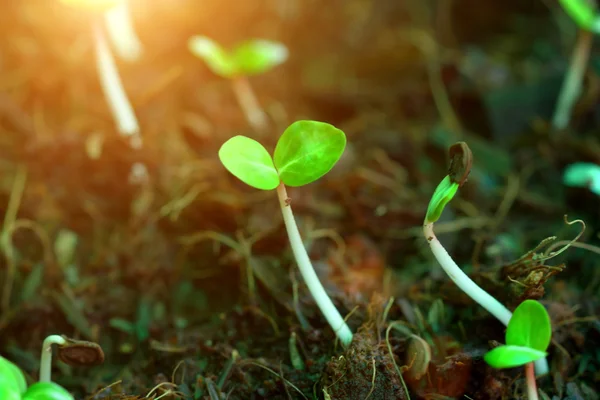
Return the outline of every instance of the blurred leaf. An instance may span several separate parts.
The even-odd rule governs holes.
[[[39,262],[32,270],[23,283],[23,287],[21,293],[21,301],[26,302],[30,300],[37,294],[40,287],[43,281],[45,265]]]
[[[249,76],[263,73],[286,61],[288,57],[288,49],[282,44],[277,42],[259,39],[244,42],[235,48],[232,54],[232,59],[237,68],[239,75]]]
[[[78,241],[78,237],[75,233],[71,231],[66,229],[62,229],[58,233],[54,243],[54,251],[56,255],[57,261],[61,268],[65,268],[73,262],[73,260]]]
[[[287,128],[279,139],[274,154],[274,163],[284,184],[291,186],[302,186],[312,182],[322,177],[337,163],[344,151],[346,144],[346,137],[344,132],[327,123],[315,121],[303,120],[294,122]]]
[[[54,296],[58,304],[68,321],[88,339],[92,340],[92,331],[89,322],[84,314],[77,305],[78,304],[74,302],[64,294],[55,294]]]
[[[23,393],[26,388],[26,382],[25,377],[19,367],[10,361],[0,355],[0,387],[4,388],[11,389],[18,394]],[[7,389],[5,395],[7,396],[12,395]]]
[[[144,297],[139,301],[136,317],[135,330],[137,339],[141,342],[145,340],[149,337],[149,328],[152,321],[152,303],[149,297]]]
[[[599,23],[595,22],[598,18],[596,12],[595,2],[591,2],[588,0],[559,0],[560,3],[565,11],[581,29],[596,31],[595,26]]]
[[[254,140],[244,136],[236,136],[231,138],[221,146],[218,154],[221,161],[227,170],[239,179],[250,186],[263,190],[270,190],[274,189],[279,185],[280,179],[272,159],[270,155],[263,145]]]
[[[229,53],[221,47],[218,43],[207,37],[198,35],[190,38],[188,42],[188,48],[194,55],[202,59],[207,65],[213,73],[225,78],[231,78],[235,76],[238,71],[234,61]]]
[[[65,389],[57,384],[53,382],[37,382],[30,386],[27,390],[23,396],[23,400],[74,400],[74,397]]]
[[[117,329],[123,332],[132,335],[136,334],[135,333],[135,324],[129,321],[119,318],[111,318],[109,321],[109,326],[115,329]]]

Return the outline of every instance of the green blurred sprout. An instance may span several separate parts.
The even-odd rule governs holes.
[[[264,73],[286,61],[289,53],[287,48],[283,44],[269,40],[257,39],[242,42],[230,50],[225,49],[215,41],[205,36],[194,36],[189,39],[188,45],[191,52],[205,62],[212,72],[224,78],[231,80],[234,92],[249,124],[259,132],[264,132],[267,128],[267,121],[264,112],[260,106],[247,77]]]
[[[505,340],[506,344],[498,347],[485,354],[484,359],[489,365],[495,368],[512,368],[525,365],[526,371],[528,395],[529,400],[537,400],[538,396],[533,368],[533,362],[547,356],[547,349],[550,343],[552,331],[550,318],[545,308],[538,302],[534,300],[526,300],[516,308],[507,327]]]
[[[587,67],[590,52],[593,41],[593,34],[600,33],[600,18],[596,11],[595,0],[560,0],[561,5],[565,11],[570,17],[580,28],[579,36],[575,45],[568,70],[562,85],[552,120],[552,126],[556,132],[565,129],[568,125],[570,121],[573,108],[581,93],[583,76]]]
[[[317,275],[308,256],[294,218],[285,186],[299,187],[315,181],[325,175],[337,162],[345,150],[346,138],[344,132],[329,124],[315,121],[297,121],[290,125],[278,139],[273,158],[261,143],[244,136],[235,136],[223,144],[219,151],[219,158],[227,170],[243,182],[257,189],[267,190],[277,189],[281,210],[289,239],[297,264],[310,292],[321,311],[343,345],[347,346],[352,340],[352,333],[326,292]]]
[[[505,325],[508,325],[512,315],[508,309],[469,278],[453,260],[436,236],[433,228],[435,223],[440,217],[445,207],[454,197],[459,187],[467,181],[473,162],[472,152],[465,142],[459,142],[450,147],[449,154],[451,161],[448,174],[440,183],[436,189],[430,201],[424,221],[423,232],[426,239],[435,258],[450,278],[461,290]],[[537,362],[537,372],[541,375],[547,373],[548,367],[545,358]]]
[[[575,163],[570,165],[565,169],[563,177],[563,182],[566,186],[575,187],[589,188],[590,191],[600,196],[600,165],[580,162],[581,163]]]
[[[0,399],[5,400],[74,400],[74,398],[70,393],[60,386],[52,382],[41,382],[35,383],[27,389],[25,377],[22,372],[15,364],[0,356]]]

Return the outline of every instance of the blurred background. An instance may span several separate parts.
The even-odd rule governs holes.
[[[493,371],[481,359],[491,340],[504,341],[504,328],[454,286],[430,254],[420,229],[432,192],[448,170],[447,148],[458,140],[467,142],[475,155],[472,174],[435,227],[441,241],[464,271],[511,309],[527,298],[540,299],[549,310],[555,329],[550,354],[551,374],[538,383],[549,399],[596,399],[600,370],[600,271],[599,267],[600,197],[590,189],[593,173],[578,188],[564,184],[564,170],[573,163],[600,164],[600,56],[592,46],[580,94],[567,127],[556,130],[550,123],[580,31],[556,0],[505,1],[447,0],[245,0],[129,0],[129,13],[144,50],[132,63],[115,56],[118,72],[137,118],[143,146],[133,146],[115,124],[98,76],[94,32],[103,11],[50,0],[0,1],[0,214],[2,223],[0,270],[0,354],[18,364],[33,382],[37,376],[42,339],[52,333],[99,342],[107,356],[104,364],[87,370],[55,362],[55,380],[81,398],[285,399],[322,398],[326,386],[330,398],[364,399],[375,384],[372,399],[403,398],[388,387],[398,383],[390,358],[407,367],[411,398],[525,399],[519,370]],[[275,194],[249,188],[230,175],[219,162],[217,150],[230,137],[241,134],[260,140],[271,152],[286,126],[302,118],[332,123],[346,133],[349,142],[340,163],[320,181],[288,191],[305,244],[329,294],[370,348],[382,348],[377,380],[371,378],[375,357],[345,355],[354,368],[344,376],[331,361],[343,353],[306,289],[291,254]],[[202,34],[229,48],[247,39],[260,38],[283,42],[290,54],[285,63],[248,80],[269,121],[261,133],[248,124],[229,79],[218,76],[188,50],[188,39]],[[410,341],[393,330],[386,346],[385,328],[391,320],[401,320],[432,347],[432,359],[424,367],[433,380],[413,374],[406,356]],[[574,239],[582,225],[566,225],[563,215],[584,220],[586,228],[576,244],[553,259],[540,257]],[[143,165],[143,179],[131,180],[131,170]]]

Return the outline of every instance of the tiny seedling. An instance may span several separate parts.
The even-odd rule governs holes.
[[[491,366],[498,369],[525,366],[528,396],[529,400],[538,400],[538,395],[535,378],[533,362],[547,356],[547,349],[550,343],[552,332],[550,318],[545,308],[539,302],[532,300],[526,300],[516,308],[507,327],[505,339],[506,344],[495,348],[484,355],[484,360]]]
[[[43,341],[42,348],[40,366],[40,382],[51,382],[52,350],[52,345],[58,345],[58,355],[60,360],[69,365],[74,366],[91,366],[101,364],[104,360],[104,354],[101,348],[98,344],[91,342],[71,339],[64,336],[56,335],[50,335]]]
[[[244,136],[235,136],[223,144],[219,151],[219,157],[226,169],[239,179],[250,186],[263,190],[277,190],[281,210],[292,250],[303,278],[310,292],[321,311],[343,345],[347,346],[352,340],[352,333],[342,317],[327,294],[318,277],[307,254],[294,218],[285,186],[298,187],[308,184],[324,176],[337,162],[345,149],[346,139],[344,132],[327,123],[312,121],[296,121],[287,128],[277,142],[273,158],[261,143]]]
[[[473,160],[472,152],[465,142],[459,142],[450,147],[449,154],[451,161],[448,174],[440,183],[436,189],[429,203],[423,227],[423,232],[434,256],[446,273],[461,290],[505,325],[510,321],[512,314],[508,309],[469,278],[454,261],[437,238],[433,229],[435,223],[440,217],[446,205],[452,200],[459,188],[467,181],[471,168]],[[545,358],[536,362],[536,370],[539,376],[548,373],[548,366]]]
[[[572,110],[581,93],[583,79],[587,65],[593,41],[593,35],[600,32],[600,18],[596,12],[595,1],[583,0],[559,0],[564,10],[579,27],[579,34],[571,58],[570,64],[567,73],[563,82],[552,121],[553,128],[558,131],[566,128],[570,121]]]
[[[204,36],[194,36],[189,39],[188,45],[191,52],[204,61],[212,72],[231,81],[232,87],[239,104],[243,111],[249,124],[257,131],[264,132],[267,127],[267,120],[264,112],[259,103],[249,82],[248,77],[266,72],[288,60],[288,50],[283,44],[276,42],[260,39],[248,40],[239,44],[231,50],[227,50],[211,39]]]

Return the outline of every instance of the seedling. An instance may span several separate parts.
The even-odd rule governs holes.
[[[242,42],[231,50],[226,50],[210,38],[203,36],[193,36],[188,43],[190,51],[205,62],[212,72],[231,81],[232,87],[239,104],[243,111],[249,124],[257,131],[264,132],[267,128],[267,121],[266,116],[259,103],[247,77],[263,73],[286,61],[288,57],[288,50],[283,44],[266,40],[258,39]]]
[[[447,274],[460,289],[505,325],[510,321],[512,314],[506,307],[480,287],[464,273],[451,257],[437,238],[433,230],[434,224],[440,217],[446,204],[454,197],[460,187],[467,181],[471,168],[473,160],[472,152],[465,142],[459,142],[450,147],[449,153],[451,160],[449,173],[441,182],[436,189],[429,203],[423,227],[423,232],[435,258]],[[536,362],[536,370],[539,376],[548,373],[548,367],[545,357]]]
[[[137,149],[142,148],[142,140],[139,125],[132,106],[126,94],[115,62],[105,36],[105,32],[100,19],[97,19],[93,26],[94,43],[95,47],[97,68],[102,88],[117,127],[118,132],[122,135],[129,138],[131,147]],[[122,7],[123,0],[100,0],[96,1],[88,0],[61,0],[66,4],[79,7],[85,9],[91,8],[95,11],[102,11],[109,14],[116,7]]]
[[[560,92],[552,122],[552,125],[555,130],[561,130],[567,127],[570,121],[572,109],[580,95],[583,77],[586,69],[593,40],[593,34],[600,32],[600,17],[596,14],[595,1],[583,0],[559,0],[564,10],[579,27],[579,35],[572,56],[568,70]]]
[[[352,333],[324,289],[312,265],[303,243],[290,206],[291,199],[287,195],[285,185],[296,187],[306,185],[324,176],[337,162],[345,149],[346,138],[344,133],[330,124],[314,121],[297,121],[290,125],[278,139],[273,158],[261,143],[244,136],[235,136],[223,144],[219,151],[219,157],[226,169],[239,179],[250,186],[263,190],[277,190],[281,210],[289,239],[296,262],[311,294],[321,311],[343,345],[348,345],[352,340]]]
[[[58,345],[58,353],[59,359],[67,364],[74,366],[91,366],[101,364],[104,360],[104,354],[101,348],[98,344],[91,342],[71,339],[64,336],[54,335],[50,335],[44,341],[42,345],[40,368],[40,382],[51,382],[52,350],[52,345]]]
[[[528,396],[529,400],[538,400],[538,395],[535,378],[533,362],[547,356],[547,349],[550,343],[552,332],[550,318],[546,310],[539,302],[532,300],[526,300],[515,309],[507,327],[505,340],[506,344],[498,347],[485,354],[484,359],[489,365],[495,368],[512,368],[525,365]]]

